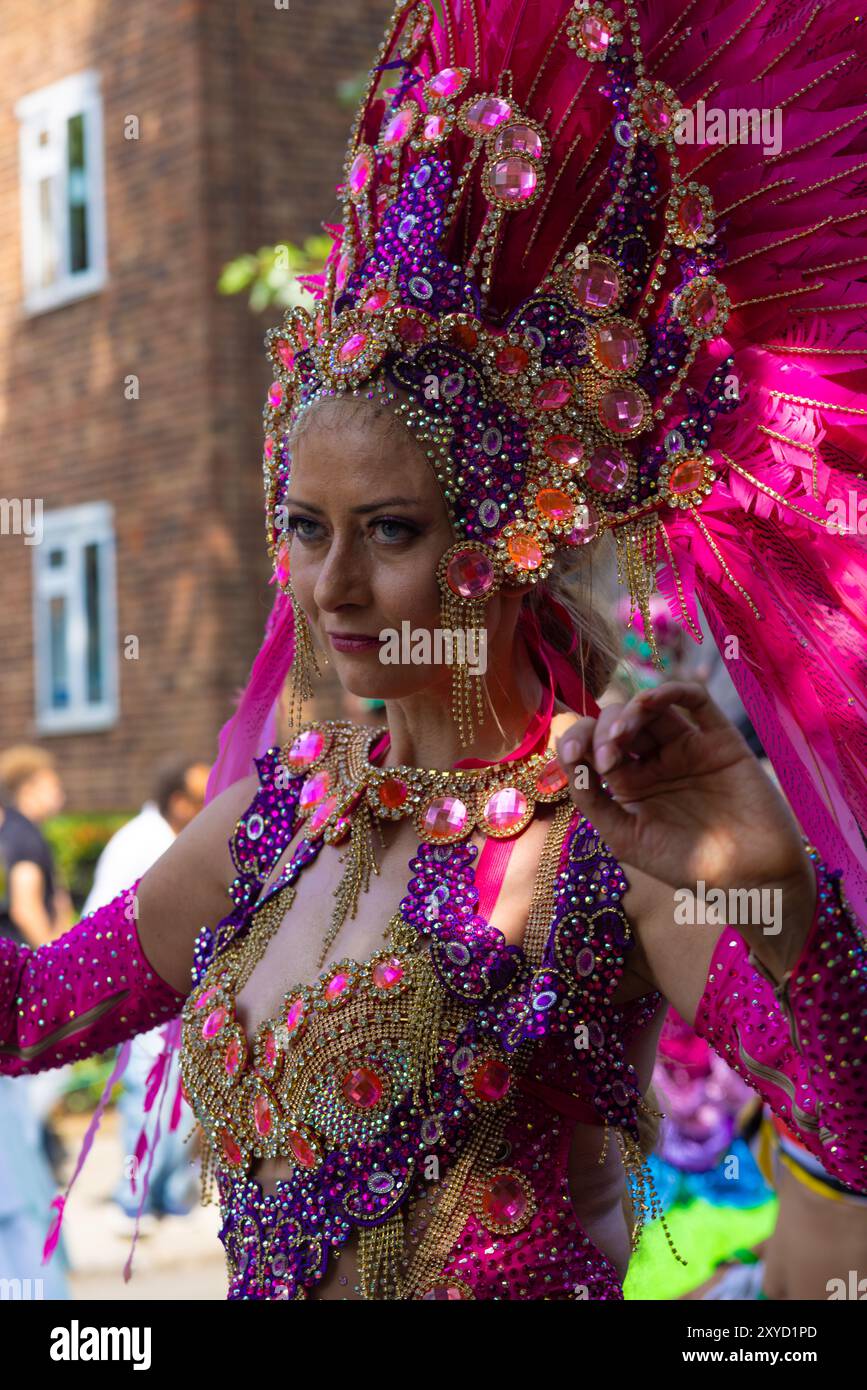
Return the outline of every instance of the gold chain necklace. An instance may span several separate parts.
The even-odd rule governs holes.
[[[379,872],[372,844],[372,829],[381,822],[411,818],[421,841],[447,846],[468,839],[477,829],[486,835],[503,839],[517,837],[533,819],[537,804],[564,803],[568,798],[568,780],[551,749],[479,768],[439,770],[406,766],[380,767],[370,762],[370,751],[387,731],[359,727],[348,721],[313,721],[303,726],[281,751],[277,776],[281,785],[302,778],[297,800],[297,814],[309,842],[321,836],[327,843],[340,844],[350,837],[344,872],[335,891],[335,906],[318,962],[321,967],[343,923],[356,915],[360,894],[368,889],[371,875]]]

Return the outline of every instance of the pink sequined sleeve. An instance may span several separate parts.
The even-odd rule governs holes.
[[[716,945],[706,986],[697,1010],[695,1028],[768,1103],[832,1175],[861,1193],[867,1189],[867,942],[843,896],[838,877],[816,863],[818,890],[816,914],[799,959],[778,985],[769,977],[736,929],[724,928]]]
[[[135,919],[135,895],[139,879],[107,904],[86,917],[57,940],[36,949],[0,938],[0,1074],[11,1076],[48,1070],[103,1050],[178,1015],[185,997],[161,979],[151,968],[142,950]]]

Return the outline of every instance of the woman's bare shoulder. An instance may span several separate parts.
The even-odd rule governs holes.
[[[259,787],[259,776],[254,773],[235,782],[213,800],[195,817],[144,875],[138,887],[138,928],[142,946],[153,969],[167,982],[183,992],[189,991],[195,938],[203,925],[215,925],[232,907],[228,889],[236,874],[229,843],[238,821],[254,799]]]

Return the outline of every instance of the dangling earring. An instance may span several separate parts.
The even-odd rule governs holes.
[[[485,620],[486,604],[502,583],[502,569],[494,552],[482,544],[459,542],[444,553],[437,568],[437,578],[441,593],[440,621],[443,632],[451,634],[452,698],[452,714],[463,746],[468,746],[473,740],[477,727],[483,722],[485,711],[482,673],[469,670],[467,633],[472,630],[480,641],[482,635],[486,638]]]
[[[301,721],[304,703],[313,698],[312,671],[320,678],[321,674],[313,644],[307,615],[296,599],[289,579],[281,586],[292,604],[295,644],[290,679],[289,710],[290,727],[296,727]]]

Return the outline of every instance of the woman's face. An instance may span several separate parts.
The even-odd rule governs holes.
[[[308,616],[315,643],[324,649],[344,688],[357,696],[394,700],[429,689],[450,690],[449,665],[427,661],[422,633],[434,634],[440,626],[440,593],[436,577],[437,562],[455,540],[434,470],[412,438],[363,401],[333,399],[314,405],[293,447],[291,475],[286,501],[292,584],[296,599]],[[502,646],[504,606],[501,596],[494,596],[486,611],[487,661],[491,668],[499,632]],[[412,637],[402,648],[387,635],[404,631]],[[389,660],[399,650],[401,661]]]

